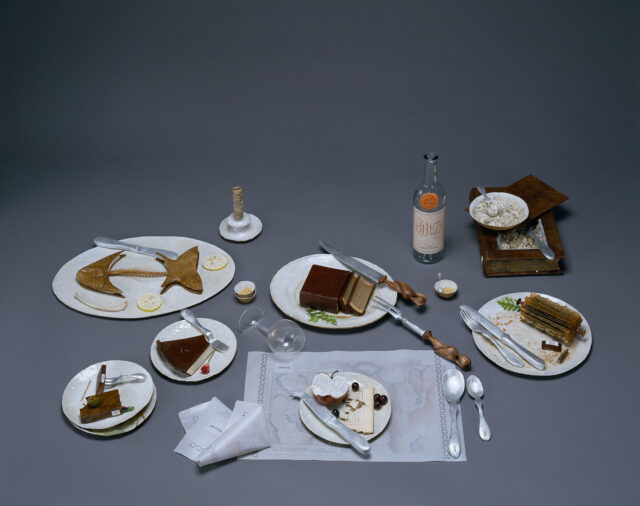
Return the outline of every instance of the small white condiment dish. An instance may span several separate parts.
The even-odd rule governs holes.
[[[523,223],[529,217],[529,209],[527,203],[521,198],[512,194],[504,192],[489,192],[487,195],[496,201],[496,197],[511,201],[516,204],[516,206],[524,211],[522,219],[514,223],[511,223],[505,226],[501,226],[493,225],[480,221],[474,216],[474,212],[479,204],[484,201],[484,197],[480,195],[473,200],[469,206],[469,213],[473,220],[481,226],[492,230],[503,231],[512,229]],[[499,218],[501,213],[501,207],[497,203],[499,212],[496,218]]]
[[[234,286],[234,292],[236,297],[239,302],[244,303],[248,303],[254,300],[256,294],[256,290],[254,282],[249,281],[241,281]]]
[[[457,285],[454,281],[446,279],[441,279],[434,284],[434,289],[438,296],[444,299],[449,299],[456,295],[458,289]]]

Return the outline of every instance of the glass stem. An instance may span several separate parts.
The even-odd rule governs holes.
[[[266,336],[267,336],[270,330],[270,326],[269,325],[265,323],[264,318],[261,319],[255,322],[255,326],[260,332]]]

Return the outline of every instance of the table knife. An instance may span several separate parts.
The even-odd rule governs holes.
[[[403,299],[409,299],[418,306],[424,305],[426,301],[426,295],[416,292],[406,283],[399,281],[389,281],[386,275],[345,254],[333,246],[323,241],[319,241],[319,245],[343,264],[374,282],[378,284],[384,283],[401,295]]]
[[[325,405],[322,404],[311,395],[305,392],[294,391],[289,393],[291,397],[300,399],[308,406],[318,419],[341,436],[345,441],[357,451],[364,455],[368,455],[370,448],[369,442],[361,435],[350,429],[330,412]]]
[[[498,327],[477,311],[466,305],[458,306],[465,311],[474,319],[484,327],[501,342],[515,351],[531,365],[539,370],[544,370],[546,366],[545,361],[522,346],[512,339],[511,336]]]
[[[154,248],[145,247],[105,237],[97,237],[93,240],[95,245],[101,247],[112,249],[129,251],[158,258],[158,253],[159,253],[173,260],[177,259],[179,255],[172,251]]]

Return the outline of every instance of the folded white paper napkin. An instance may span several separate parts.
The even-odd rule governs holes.
[[[233,412],[215,397],[210,401],[193,407],[179,413],[179,417],[186,432],[174,451],[181,454],[202,466],[250,453],[270,446],[266,419],[262,406],[252,402],[236,401]]]

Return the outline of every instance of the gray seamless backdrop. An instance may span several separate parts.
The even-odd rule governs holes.
[[[3,304],[0,364],[3,400],[0,463],[0,503],[9,505],[216,504],[487,504],[637,504],[638,398],[637,271],[639,38],[638,1],[578,1],[220,2],[212,1],[40,1],[3,2],[0,6],[0,147]],[[462,401],[468,463],[385,464],[233,461],[202,470],[172,451],[183,433],[176,412],[216,396],[229,406],[242,397],[247,351],[266,349],[259,335],[240,335],[238,354],[230,368],[214,380],[193,386],[169,382],[154,371],[147,356],[155,333],[178,318],[176,314],[134,321],[100,319],[74,312],[57,302],[49,286],[60,265],[90,246],[95,236],[184,235],[212,242],[226,249],[237,263],[236,280],[253,279],[259,288],[256,302],[272,319],[280,315],[267,296],[270,278],[287,261],[319,251],[315,242],[321,237],[378,264],[430,295],[427,310],[422,313],[402,302],[398,305],[416,322],[470,355],[486,390],[486,414],[495,435],[489,444],[476,437],[477,416],[468,396]],[[594,334],[594,347],[585,365],[562,378],[539,380],[506,374],[481,357],[457,314],[457,304],[478,306],[496,295],[523,289],[552,294],[572,303],[587,316]],[[463,208],[472,185],[506,185],[531,172],[571,197],[556,213],[567,257],[564,276],[487,279],[482,276],[474,229]],[[65,384],[81,368],[104,359],[134,360],[151,370],[159,395],[156,411],[141,429],[111,441],[81,436],[64,420],[59,403]],[[411,258],[411,197],[422,176],[422,153],[433,150],[441,154],[440,175],[447,193],[446,256],[437,266],[420,265]],[[422,349],[421,342],[387,319],[360,332],[323,332],[307,329],[308,351]],[[231,185],[244,186],[247,209],[264,219],[264,234],[249,244],[229,244],[218,237],[218,222],[231,211]],[[197,314],[234,326],[243,308],[228,290],[194,308]],[[458,281],[461,291],[454,301],[441,301],[430,292],[438,271]]]

